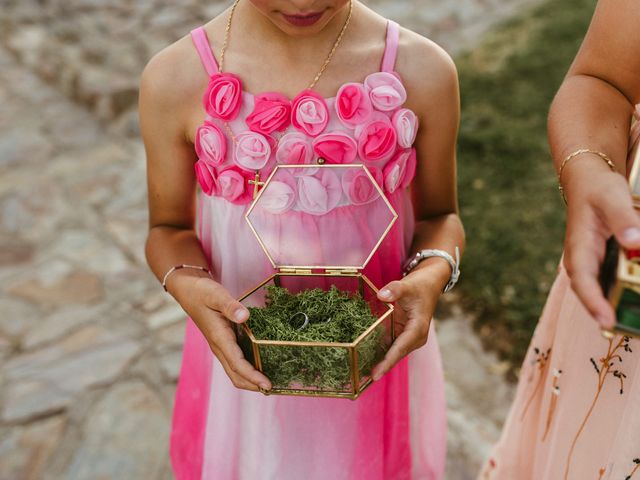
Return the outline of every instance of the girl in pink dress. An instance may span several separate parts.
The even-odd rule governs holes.
[[[629,249],[640,249],[640,219],[634,208],[625,175],[631,168],[626,161],[628,152],[639,139],[638,123],[629,134],[634,105],[640,103],[640,58],[636,46],[640,44],[640,4],[635,0],[603,0],[598,3],[594,19],[581,49],[552,106],[549,121],[550,144],[567,202],[567,226],[564,256],[523,366],[516,397],[500,440],[478,478],[483,480],[640,480],[640,339],[623,335],[605,338],[600,330],[612,328],[615,316],[599,285],[598,276],[607,238],[614,234],[619,243]]]
[[[172,464],[178,480],[215,479],[442,479],[445,460],[445,405],[441,361],[431,319],[437,300],[453,273],[449,262],[437,257],[428,258],[402,277],[402,262],[422,249],[440,249],[451,254],[465,243],[456,209],[455,146],[459,115],[457,76],[452,60],[434,43],[385,19],[355,0],[238,0],[228,10],[157,54],[146,67],[141,80],[140,107],[141,128],[147,152],[150,222],[146,251],[150,267],[188,314],[182,367],[175,401],[171,441]],[[232,326],[247,320],[249,311],[236,299],[274,270],[243,217],[261,184],[277,164],[315,164],[321,156],[325,163],[364,163],[398,214],[398,219],[363,272],[380,288],[379,298],[396,304],[399,335],[382,362],[373,370],[374,383],[356,400],[263,395],[258,390],[272,388],[269,380],[244,359]],[[355,178],[341,183],[320,173],[282,181],[273,205],[313,213],[318,245],[327,246],[354,226],[321,220],[347,212],[331,200],[336,191],[359,206],[367,195]],[[373,209],[367,219],[355,219],[356,224],[377,219]]]

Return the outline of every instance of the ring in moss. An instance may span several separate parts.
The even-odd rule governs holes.
[[[296,294],[290,293],[287,289],[270,284],[267,288],[266,307],[249,307],[250,315],[248,325],[256,339],[297,342],[323,342],[350,343],[354,341],[378,319],[359,293],[342,292],[334,285],[327,291],[318,288],[304,290]],[[263,371],[275,387],[286,388],[300,388],[337,391],[351,391],[351,363],[347,348],[269,345],[261,345],[260,349]],[[382,360],[386,351],[383,341],[384,332],[381,325],[360,342],[357,347],[360,377],[368,376],[375,364]],[[300,313],[308,315],[308,323],[301,328]]]

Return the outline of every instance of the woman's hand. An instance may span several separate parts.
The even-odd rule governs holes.
[[[443,259],[431,258],[421,262],[413,271],[401,280],[392,281],[378,292],[378,298],[383,301],[395,303],[394,322],[397,337],[381,362],[373,368],[372,377],[374,381],[379,379],[404,357],[413,351],[425,345],[427,341],[432,318],[439,298],[450,277],[451,271],[450,266]]]
[[[604,257],[606,241],[611,235],[615,236],[620,245],[628,249],[640,249],[640,219],[633,206],[628,184],[623,175],[609,171],[599,157],[588,159],[574,159],[575,165],[568,178],[565,187],[568,199],[566,231],[564,249],[564,265],[571,280],[572,288],[590,313],[604,329],[611,329],[615,324],[615,314],[610,304],[604,296],[599,281],[599,274]]]
[[[271,385],[269,379],[253,367],[245,358],[242,351],[237,342],[233,323],[244,323],[249,317],[249,311],[238,301],[220,284],[208,277],[206,273],[197,271],[189,271],[185,269],[174,272],[167,285],[168,289],[195,323],[206,339],[212,351],[218,359],[235,387],[246,390],[257,391],[261,388],[265,390],[271,390]]]

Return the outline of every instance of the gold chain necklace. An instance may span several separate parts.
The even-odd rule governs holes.
[[[307,89],[313,89],[323,74],[330,63],[337,49],[341,43],[351,19],[353,10],[353,0],[349,1],[349,11],[346,20],[322,66]],[[225,54],[228,47],[233,16],[236,8],[241,0],[236,0],[231,8],[227,21],[223,43],[220,53],[220,59],[218,68],[219,72],[223,72]],[[248,182],[254,186],[253,198],[256,198],[260,186],[265,185],[260,180],[260,171],[256,170],[254,179]],[[234,144],[237,145],[237,138],[233,132],[228,122],[226,120],[224,123],[226,131],[230,136]],[[282,135],[275,139],[276,141],[275,149],[277,147]]]

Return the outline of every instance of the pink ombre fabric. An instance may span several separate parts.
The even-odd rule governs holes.
[[[271,396],[235,389],[194,324],[189,318],[175,406],[171,438],[171,460],[178,480],[307,479],[401,480],[406,479],[437,480],[443,477],[446,442],[446,419],[442,368],[435,332],[431,331],[428,344],[399,363],[391,372],[370,387],[358,400]],[[364,163],[358,154],[357,128],[375,113],[388,119],[363,149],[376,157],[367,166],[378,183],[384,188],[383,168],[395,153],[406,149],[400,145],[390,148],[388,127],[394,129],[392,119],[406,98],[399,76],[393,71],[398,43],[398,25],[390,21],[381,71],[369,79],[376,91],[373,99],[364,82],[348,88],[341,119],[336,108],[336,97],[324,98],[311,91],[303,91],[289,104],[277,95],[259,96],[238,89],[235,79],[218,78],[217,65],[202,27],[191,32],[206,71],[214,80],[203,101],[212,113],[206,120],[224,130],[223,116],[236,137],[245,133],[265,134],[271,150],[261,174],[271,171],[277,163],[314,163],[320,152],[334,162]],[[222,165],[200,169],[211,194],[198,190],[198,235],[215,279],[238,297],[274,271],[243,216],[251,199],[250,171],[243,184],[244,167],[264,162],[265,144],[247,141],[240,153],[227,134],[226,157]],[[317,169],[316,174],[283,176],[266,200],[275,213],[296,209],[307,214],[300,217],[300,234],[313,239],[306,250],[321,257],[331,250],[337,237],[354,239],[348,248],[361,249],[368,247],[367,232],[374,231],[376,219],[369,186],[357,172],[336,180],[325,175],[328,169]],[[394,168],[393,192],[386,194],[400,217],[363,272],[379,287],[401,276],[401,264],[408,254],[414,231],[413,207],[407,187],[415,174],[415,162],[408,156],[403,168]],[[209,143],[201,148],[207,159],[226,149],[217,144],[218,137],[204,138]],[[402,140],[412,139],[413,117],[403,113]],[[337,192],[343,192],[353,206],[335,203]],[[354,215],[355,208],[370,208],[370,215]],[[290,123],[285,117],[288,107],[291,111]],[[348,238],[354,227],[359,234]]]

